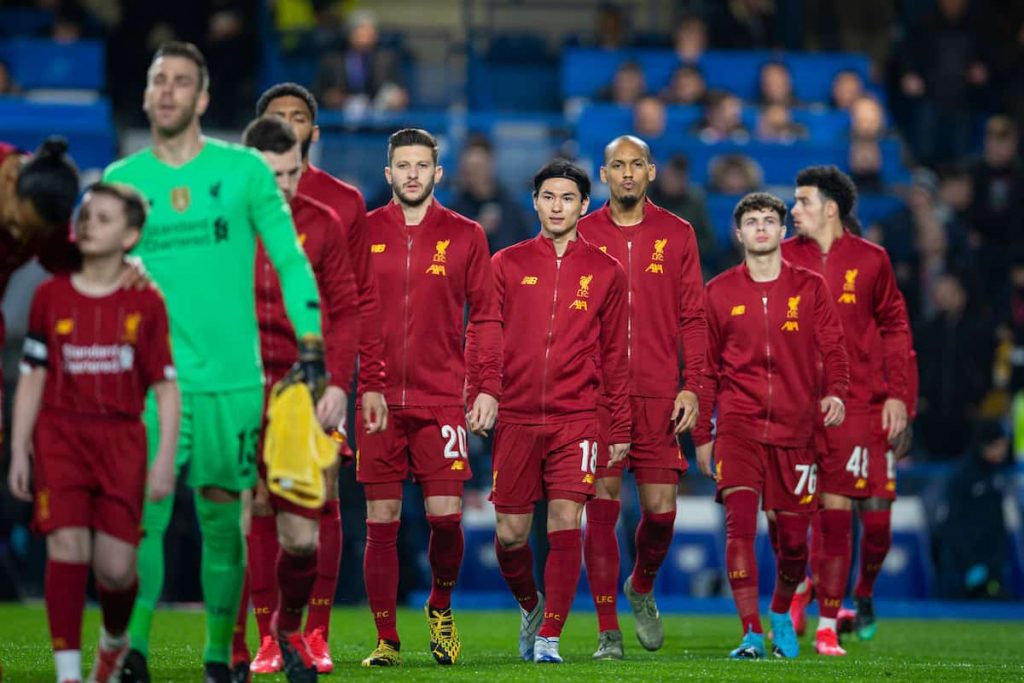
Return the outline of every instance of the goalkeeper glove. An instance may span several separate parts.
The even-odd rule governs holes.
[[[327,384],[328,376],[325,368],[324,353],[324,344],[321,337],[313,335],[304,335],[298,342],[298,360],[293,369],[292,373],[295,377],[295,381],[301,381],[307,385],[315,401],[321,397]]]

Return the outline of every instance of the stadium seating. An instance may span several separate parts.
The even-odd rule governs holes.
[[[57,130],[68,139],[70,153],[80,169],[101,169],[115,159],[117,141],[112,119],[110,104],[105,98],[89,104],[68,104],[26,101],[19,99],[0,98],[0,129],[3,139],[26,150],[34,150],[49,135]]]
[[[9,64],[15,81],[24,89],[102,90],[105,85],[105,49],[102,41],[82,40],[71,43],[58,43],[49,40],[19,37],[0,42],[0,57]]]

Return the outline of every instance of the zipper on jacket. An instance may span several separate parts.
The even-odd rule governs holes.
[[[627,326],[627,364],[630,374],[632,374],[631,362],[632,348],[632,323],[634,314],[632,301],[633,297],[632,286],[632,241],[627,239],[627,258],[628,264],[627,271],[627,307],[628,311]]]
[[[768,313],[768,297],[766,292],[762,296],[763,313],[766,337],[765,339],[767,382],[767,411],[764,432],[764,437],[767,438],[769,432],[771,420],[772,402],[773,389],[772,382],[772,357],[770,339],[770,327]]]
[[[412,235],[406,227],[407,237],[407,251],[405,281],[405,289],[403,311],[403,336],[402,369],[402,396],[400,405],[405,407],[406,403],[407,375],[407,363],[409,336],[409,332],[408,328],[410,291],[411,265],[411,258],[413,243],[413,239]]]
[[[553,337],[554,325],[557,308],[560,267],[562,258],[556,258],[556,272],[553,293],[551,311],[545,347],[544,360],[544,366],[542,376],[542,393],[541,397],[542,423],[546,423],[546,392],[548,373],[548,369],[551,346]]]

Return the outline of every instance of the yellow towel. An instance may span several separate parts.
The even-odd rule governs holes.
[[[325,492],[322,469],[331,466],[337,459],[338,443],[323,431],[316,418],[312,396],[305,384],[280,382],[274,386],[267,412],[268,420],[263,455],[267,468],[268,487],[275,494],[304,507],[319,508],[324,504]]]

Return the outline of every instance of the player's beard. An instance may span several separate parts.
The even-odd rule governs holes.
[[[195,118],[198,101],[198,95],[189,106],[183,110],[180,117],[169,125],[161,127],[157,127],[158,134],[163,138],[167,139],[176,137],[184,131],[191,125]]]
[[[433,192],[435,183],[432,175],[428,182],[424,183],[422,194],[418,197],[413,198],[403,192],[400,185],[396,183],[392,183],[392,189],[395,195],[400,201],[403,204],[410,207],[417,207],[421,205],[431,197]]]
[[[645,194],[639,193],[629,194],[621,195],[616,198],[619,204],[625,209],[632,209],[635,207],[645,199]]]
[[[312,131],[308,137],[300,141],[300,147],[301,157],[303,161],[307,161],[311,147],[312,141]]]

